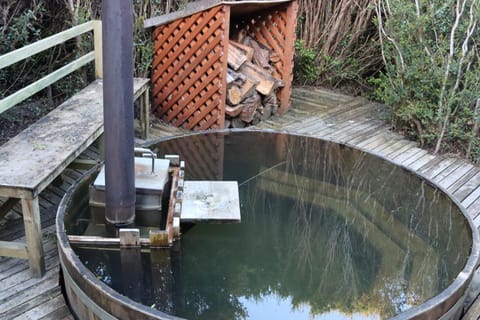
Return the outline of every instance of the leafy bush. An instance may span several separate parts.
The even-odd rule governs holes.
[[[395,127],[409,136],[420,141],[421,145],[432,148],[436,152],[459,152],[479,161],[479,137],[478,132],[480,88],[480,71],[478,45],[480,38],[479,25],[480,9],[478,0],[435,0],[407,2],[400,0],[378,0],[376,8],[377,13],[376,22],[379,31],[382,48],[382,56],[385,66],[384,72],[370,82],[376,86],[375,97],[392,107]]]
[[[318,79],[320,75],[320,70],[318,65],[316,61],[317,55],[314,49],[306,47],[303,40],[295,40],[294,74],[295,82],[305,85],[310,85],[315,84]]]

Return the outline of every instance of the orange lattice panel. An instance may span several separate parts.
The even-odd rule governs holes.
[[[275,69],[273,75],[278,79],[284,81],[284,87],[278,91],[278,96],[280,103],[280,107],[278,111],[281,114],[285,113],[290,107],[290,98],[292,89],[294,49],[295,34],[297,19],[298,5],[296,1],[289,2],[291,3],[281,5],[267,11],[262,11],[246,16],[241,17],[235,21],[235,25],[238,25],[239,29],[248,28],[248,34],[260,43],[269,48],[279,56],[280,60],[274,65]]]
[[[214,129],[223,128],[225,114],[224,107],[226,91],[227,49],[229,28],[230,8],[224,4],[192,15],[155,28],[153,35],[155,51],[152,66],[152,93],[153,101],[152,106],[153,112],[163,120],[179,127],[196,130]]]

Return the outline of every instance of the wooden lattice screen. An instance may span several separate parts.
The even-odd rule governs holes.
[[[153,111],[163,120],[182,128],[198,130],[223,128],[224,122],[224,99],[226,92],[226,75],[227,63],[226,59],[229,28],[229,6],[221,5],[192,15],[155,28],[153,35],[155,51],[152,65],[153,69],[152,81],[153,89]]]
[[[259,42],[272,49],[280,59],[275,64],[274,76],[283,81],[284,85],[278,92],[280,106],[277,112],[283,114],[289,109],[293,75],[293,60],[296,20],[298,5],[296,1],[291,1],[260,12],[238,13],[240,6],[234,7],[230,4],[221,4],[169,22],[156,26],[153,32],[153,39],[155,51],[152,66],[152,111],[163,120],[176,126],[194,130],[224,129],[225,115],[227,59],[229,33],[231,26],[248,26],[250,35]]]

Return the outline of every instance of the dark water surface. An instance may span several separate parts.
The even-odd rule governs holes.
[[[241,224],[199,224],[182,230],[182,236],[172,249],[139,254],[97,250],[75,249],[81,259],[97,277],[118,291],[141,303],[178,316],[193,319],[381,319],[393,316],[436,295],[447,287],[463,268],[470,252],[470,238],[466,222],[457,207],[442,193],[408,172],[387,162],[353,149],[311,138],[270,133],[237,132],[198,135],[161,142],[151,147],[159,154],[179,154],[186,162],[186,178],[190,180],[238,180],[242,220]]]

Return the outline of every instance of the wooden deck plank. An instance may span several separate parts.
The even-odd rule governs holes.
[[[417,149],[418,149],[418,147],[416,143],[413,143],[409,141],[407,142],[398,148],[392,149],[394,150],[389,150],[385,151],[384,156],[392,161],[393,161],[393,159],[406,152],[410,150]],[[412,152],[414,151],[409,151]]]
[[[427,154],[422,157],[409,164],[408,165],[409,168],[415,171],[417,171],[422,167],[425,165],[427,165],[431,162],[436,160],[436,156],[432,154]]]
[[[370,116],[371,110],[370,105],[361,104],[359,101],[358,104],[352,105],[345,109],[341,112],[333,112],[326,120],[334,124],[341,124],[345,123],[348,124],[353,121],[357,121],[366,119],[368,120],[372,120]]]
[[[476,201],[480,198],[480,186],[478,185],[477,184],[477,188],[473,191],[462,201],[462,205],[467,208],[469,207]]]
[[[58,295],[61,291],[58,285],[59,277],[57,272],[51,272],[50,274],[43,277],[41,282],[40,282],[32,288],[19,292],[11,296],[6,300],[0,300],[0,318],[4,319],[17,316],[34,307],[45,302]]]
[[[330,137],[337,140],[347,139],[354,136],[357,136],[359,132],[363,132],[372,127],[377,125],[369,119],[362,119],[357,121],[351,120],[346,121],[340,125],[332,126],[327,126],[324,131],[320,130],[312,130],[313,135],[321,135],[326,137]]]
[[[381,154],[382,151],[400,142],[401,140],[395,135],[391,135],[393,136],[389,136],[386,142],[378,145],[369,150],[376,154]]]
[[[457,165],[452,166],[449,170],[436,177],[436,178],[432,180],[437,183],[444,188],[447,189],[460,179],[462,177],[475,168],[474,167],[474,166],[470,164],[466,163],[460,163]]]
[[[357,132],[356,135],[349,138],[345,139],[346,143],[355,147],[356,147],[357,143],[371,137],[375,135],[382,134],[388,132],[389,129],[383,124],[376,123],[372,123],[372,125],[367,128],[362,132]]]
[[[477,293],[478,288],[474,288],[477,294],[474,298],[474,299],[471,303],[471,305],[468,305],[468,309],[463,311],[466,313],[462,315],[461,319],[464,320],[476,320],[480,319],[480,300],[478,296],[478,291]],[[478,269],[477,272],[479,272]]]
[[[464,188],[470,189],[473,185],[473,184],[476,180],[470,183],[471,179],[472,179],[479,173],[480,169],[475,167],[474,167],[466,173],[460,178],[456,180],[454,184],[447,188],[448,191],[455,195],[455,194],[460,188]],[[460,195],[456,195],[462,202],[463,198],[460,198]],[[468,190],[467,191],[469,194]],[[464,193],[463,191],[462,194]]]
[[[64,297],[62,296],[60,297],[56,297],[59,299],[57,307],[59,307],[57,309],[39,318],[39,320],[51,320],[66,319],[70,319],[74,320],[74,319],[68,307],[66,306]],[[41,311],[43,315],[45,312]],[[47,306],[50,307],[51,305]]]
[[[347,143],[351,140],[357,138],[361,134],[370,130],[370,133],[374,133],[378,128],[375,124],[369,121],[366,121],[358,125],[343,128],[343,129],[336,132],[330,132],[323,137],[330,139],[339,143]]]
[[[444,159],[440,158],[438,159],[442,159],[433,166],[425,166],[419,169],[420,173],[424,174],[427,177],[431,179],[450,167],[451,165],[457,161],[458,160],[454,158],[450,158]]]
[[[454,190],[453,195],[463,203],[474,190],[477,189],[480,184],[480,170],[477,170],[477,172],[472,178],[467,181],[462,185],[455,191]]]
[[[292,96],[291,102],[295,105],[295,109],[308,112],[310,113],[313,112],[324,111],[332,108],[330,106],[318,104],[314,101],[296,96]]]
[[[332,109],[326,112],[320,116],[314,117],[307,117],[302,123],[302,127],[291,126],[289,129],[296,130],[301,129],[308,130],[309,126],[314,126],[319,121],[323,121],[327,124],[334,124],[336,118],[337,119],[347,119],[346,115],[350,113],[350,114],[355,113],[357,108],[361,108],[365,109],[366,108],[361,102],[355,101],[353,102],[355,103],[342,105],[341,107]],[[342,115],[346,117],[342,118]]]
[[[473,319],[478,320],[478,316],[480,313],[480,303],[475,302],[480,302],[477,298],[480,292],[480,270],[477,269],[473,276],[472,281],[466,295],[464,305],[467,308],[469,308],[468,312],[464,315],[463,320],[469,320]],[[477,316],[473,318],[474,312]],[[477,306],[474,305],[477,304]]]
[[[6,299],[17,292],[36,285],[38,282],[36,279],[32,278],[29,273],[28,267],[26,269],[16,273],[12,276],[2,279],[2,287],[0,290],[0,302],[4,299]],[[46,256],[46,265],[47,275],[51,271],[54,273],[58,272],[58,262],[59,264],[58,255],[56,250],[52,250],[48,256]]]
[[[423,173],[428,170],[439,165],[444,159],[443,158],[439,156],[435,156],[432,160],[418,168],[417,170],[419,173]]]
[[[14,273],[19,272],[24,268],[28,268],[28,264],[25,264],[25,260],[18,259],[6,257],[2,257],[0,261],[0,281],[4,279]],[[55,226],[51,225],[43,229],[42,229],[44,237],[43,238],[43,242],[44,248],[46,252],[55,251],[56,247],[56,243],[49,238],[50,234],[54,233],[54,227]],[[26,238],[24,236],[20,238],[8,239],[9,240],[17,240],[22,241]],[[21,228],[24,225],[20,225]]]
[[[470,206],[466,209],[468,214],[471,216],[474,221],[475,226],[478,228],[480,225],[480,199],[477,198]]]
[[[290,112],[285,115],[281,116],[275,116],[264,122],[270,126],[279,126],[287,128],[290,130],[296,130],[303,126],[307,126],[313,124],[317,122],[324,122],[327,116],[313,118],[307,115],[295,116],[290,116]]]
[[[390,145],[395,142],[397,141],[394,136],[390,135],[387,133],[384,134],[375,136],[369,139],[364,140],[364,141],[357,144],[357,146],[365,150],[367,150],[371,152],[386,145]]]
[[[16,272],[20,272],[17,270],[21,270],[19,264],[22,264],[26,260],[7,257],[3,257],[0,261],[0,279],[3,279],[9,276],[8,274],[12,274],[12,268],[16,268]],[[44,247],[48,252],[53,251],[55,252],[56,244],[52,240],[49,235],[45,235],[43,242]],[[24,236],[18,239],[14,239],[14,241],[24,241],[25,237]]]
[[[411,161],[413,161],[426,154],[426,151],[416,147],[408,149],[406,151],[392,158],[392,161],[397,164],[407,166],[404,163],[410,159],[414,159]]]
[[[42,319],[59,319],[69,315],[70,313],[69,309],[65,306],[65,299],[61,293],[49,300],[45,303],[38,305],[35,307],[15,318],[17,320]]]
[[[288,125],[282,125],[281,127],[286,129],[286,130],[295,132],[302,133],[301,131],[305,132],[307,127],[314,126],[322,125],[326,126],[326,122],[322,119],[318,119],[315,121],[310,120],[312,119],[307,118],[305,119],[300,119],[293,121],[289,122]],[[273,123],[269,126],[273,128],[274,128],[281,124],[279,123]]]
[[[340,110],[336,110],[329,113],[330,114],[322,115],[320,118],[330,126],[328,127],[344,124],[348,125],[350,121],[357,121],[363,118],[368,118],[366,116],[370,110],[370,107],[365,105],[360,104],[356,104],[351,106],[346,107]],[[314,123],[314,121],[311,122]]]

